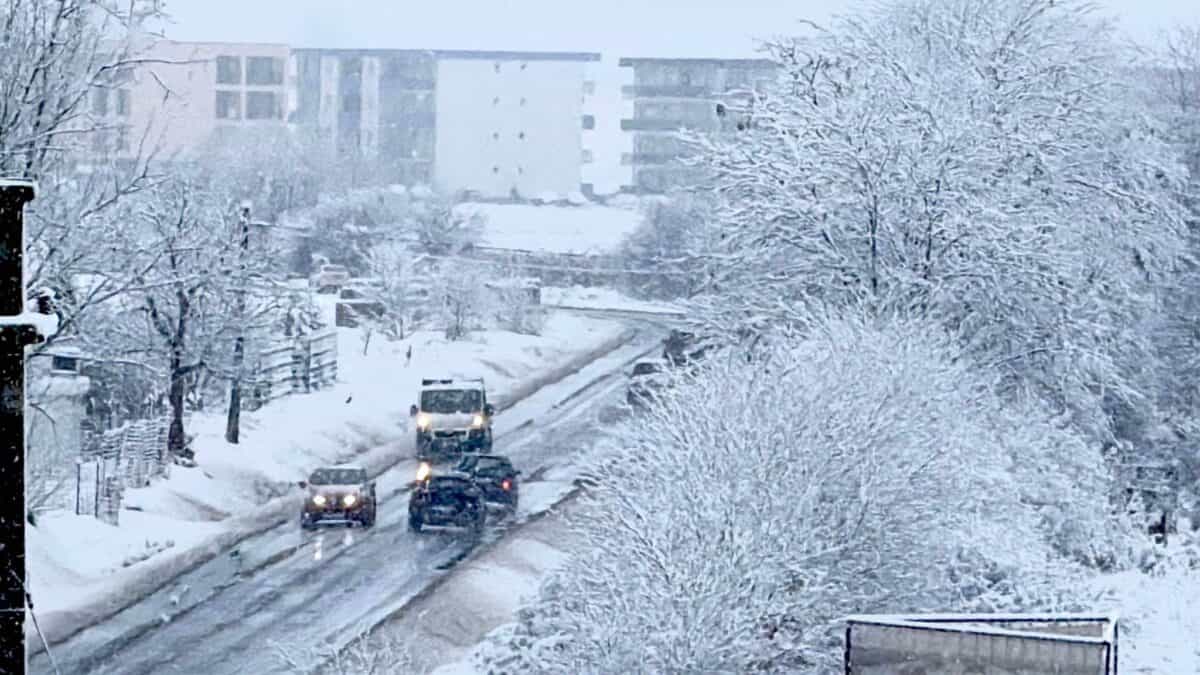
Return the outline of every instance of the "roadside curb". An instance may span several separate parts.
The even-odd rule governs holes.
[[[119,588],[103,594],[85,606],[39,614],[38,619],[45,640],[52,646],[62,643],[84,630],[102,623],[162,589],[177,579],[235,547],[243,541],[283,524],[298,512],[301,496],[297,494],[276,498],[251,511],[228,519],[234,526],[226,531],[214,534],[194,546],[146,562],[137,575]],[[500,410],[506,410],[530,397],[545,387],[557,383],[578,372],[591,363],[627,345],[636,338],[638,330],[625,329],[586,352],[573,356],[562,365],[514,387],[512,391],[497,396]],[[393,441],[358,455],[371,478],[377,477],[411,456],[401,456]],[[25,630],[27,658],[46,651],[31,623],[27,620]],[[240,572],[247,575],[295,552],[286,550],[270,556],[272,562],[260,562],[253,568]],[[159,623],[135,627],[125,632],[125,639],[133,639]]]

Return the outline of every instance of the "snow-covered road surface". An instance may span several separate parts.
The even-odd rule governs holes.
[[[404,461],[379,479],[382,500],[377,524],[371,530],[331,528],[303,534],[296,523],[288,523],[242,543],[234,555],[220,556],[107,622],[87,630],[52,649],[62,673],[202,673],[206,674],[287,672],[273,645],[302,648],[341,640],[391,615],[470,549],[471,542],[449,533],[412,534],[407,528],[405,488],[416,466]],[[597,361],[556,385],[544,388],[496,418],[497,452],[507,453],[528,474],[571,451],[561,440],[584,434],[594,422],[601,398],[612,397],[622,384],[621,367],[653,347],[660,334],[654,333]],[[30,658],[30,673],[54,673],[44,652]],[[395,442],[411,445],[410,437]]]

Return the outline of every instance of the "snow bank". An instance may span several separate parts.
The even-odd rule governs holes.
[[[616,249],[627,234],[635,230],[643,218],[639,210],[594,205],[574,206],[466,203],[455,208],[464,213],[477,213],[486,218],[482,245],[502,248],[563,253],[607,253]]]
[[[364,357],[359,330],[339,329],[339,384],[328,390],[281,399],[258,411],[242,413],[241,445],[230,445],[223,440],[224,418],[218,412],[189,419],[198,467],[173,467],[170,477],[147,488],[127,492],[126,504],[141,510],[123,510],[118,527],[75,515],[47,515],[28,534],[29,581],[42,629],[50,642],[58,642],[132,604],[180,574],[298,513],[301,495],[293,486],[317,465],[356,460],[376,476],[412,452],[409,444],[384,441],[407,438],[408,407],[415,401],[421,376],[482,376],[501,408],[568,374],[620,344],[628,336],[621,325],[555,313],[539,337],[494,331],[476,333],[471,339],[451,344],[435,333],[419,332],[402,342],[389,342],[376,335]],[[412,365],[405,367],[404,352],[412,345]]]
[[[574,308],[662,313],[682,313],[681,309],[668,303],[661,303],[641,301],[624,295],[617,290],[600,287],[573,286],[568,288],[554,287],[543,287],[541,291],[542,303],[549,306],[557,306]]]

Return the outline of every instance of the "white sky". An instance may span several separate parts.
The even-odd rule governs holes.
[[[249,42],[276,42],[305,47],[413,48],[586,51],[604,52],[607,56],[656,56],[737,57],[754,55],[754,38],[789,32],[798,17],[820,21],[859,3],[851,0],[418,0],[166,0],[173,22],[163,29],[171,39]],[[1200,26],[1200,0],[1099,0],[1095,3],[1107,14],[1120,17],[1122,26],[1136,39],[1147,40],[1157,29],[1177,23]]]

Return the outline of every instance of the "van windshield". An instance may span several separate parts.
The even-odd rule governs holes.
[[[477,390],[429,390],[422,392],[420,402],[420,409],[425,412],[439,414],[464,413],[471,413],[480,411],[483,405],[481,392]]]

